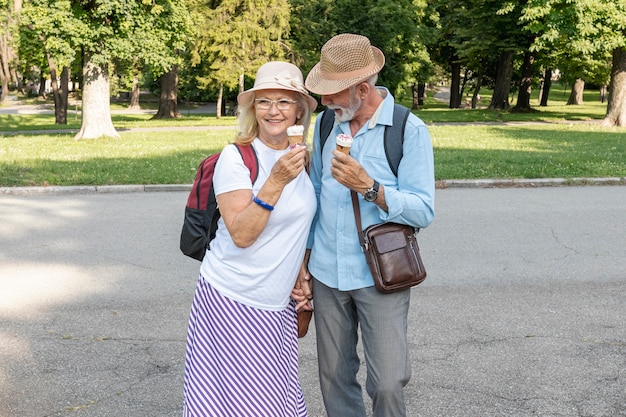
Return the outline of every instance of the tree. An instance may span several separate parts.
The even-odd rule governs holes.
[[[244,88],[245,76],[253,77],[259,67],[269,60],[284,59],[289,46],[286,40],[289,34],[289,4],[278,0],[225,0],[211,2],[208,9],[200,0],[191,4],[198,31],[197,47],[193,64],[204,67],[204,75],[198,78],[201,87],[213,86],[219,90],[217,110],[217,118],[221,117],[222,101],[222,93],[224,89],[237,89],[240,93]]]
[[[188,58],[185,53],[190,49],[192,38],[195,33],[190,13],[185,2],[177,1],[169,1],[153,13],[141,14],[142,20],[140,26],[140,32],[134,39],[133,46],[137,51],[136,55],[140,59],[134,59],[132,63],[134,68],[138,67],[140,61],[148,72],[159,79],[160,91],[159,108],[153,118],[176,118],[181,116],[178,110],[178,69]],[[152,52],[149,54],[141,53],[147,49]]]
[[[177,88],[178,84],[178,69],[176,65],[159,77],[160,94],[159,101],[159,107],[157,112],[153,117],[154,119],[169,118],[175,118],[182,117],[178,111],[178,92]]]
[[[513,110],[520,112],[527,112],[531,110],[530,101],[531,94],[534,75],[534,69],[533,67],[535,59],[533,52],[527,50],[524,55],[524,59],[521,74],[521,79],[517,102]]]
[[[323,1],[292,0],[292,40],[295,47],[295,61],[302,69],[305,74],[318,62],[321,46],[333,36],[340,33],[354,33],[367,36],[373,45],[382,50],[386,58],[385,66],[380,74],[379,83],[386,86],[395,94],[416,82],[427,77],[431,70],[431,64],[425,45],[425,32],[418,31],[423,19],[432,17],[424,15],[427,3],[423,1],[398,0],[366,1],[361,0]]]
[[[528,30],[538,35],[534,41],[533,49],[556,48],[564,52],[558,63],[559,69],[567,68],[564,74],[568,74],[574,87],[569,102],[574,103],[578,102],[582,96],[582,83],[589,78],[600,85],[604,85],[607,58],[612,57],[610,79],[610,94],[604,124],[611,125],[626,126],[626,119],[623,115],[626,111],[626,66],[623,61],[623,51],[626,46],[626,2],[609,0],[531,0],[526,6],[521,19],[526,20]],[[581,80],[576,84],[575,79]]]
[[[514,60],[518,55],[526,51],[528,42],[518,22],[521,6],[525,1],[520,2],[489,0],[440,0],[435,3],[441,16],[442,31],[437,46],[434,50],[437,62],[448,65],[451,69],[452,86],[451,91],[450,108],[458,108],[462,104],[462,88],[469,80],[461,81],[463,72],[476,75],[475,86],[472,100],[475,104],[482,83],[490,82],[494,89],[489,109],[509,110],[509,95],[513,78]]]
[[[440,0],[435,2],[434,6],[438,15],[438,24],[439,30],[435,39],[427,45],[431,58],[445,68],[449,69],[451,84],[450,91],[449,108],[460,108],[462,102],[461,81],[462,70],[476,54],[476,45],[485,46],[481,43],[468,43],[473,35],[467,33],[468,19],[473,16],[469,9],[472,5],[454,0]],[[480,54],[486,53],[481,49]]]
[[[544,107],[548,107],[548,99],[552,83],[552,78],[553,72],[552,68],[546,68],[544,71],[544,75],[540,92],[540,106]]]
[[[609,99],[607,107],[607,112],[603,121],[603,125],[608,126],[626,126],[626,47],[615,48],[613,54],[611,80],[609,87]]]
[[[40,65],[37,60],[33,62],[32,57],[43,56],[50,75],[51,87],[55,105],[55,124],[67,124],[69,71],[69,67],[76,57],[77,44],[74,40],[78,34],[73,30],[81,24],[72,15],[70,1],[31,0],[27,2],[21,13],[20,20],[21,28],[19,53],[24,65]],[[43,73],[44,68],[40,66]],[[26,57],[31,57],[28,61]]]
[[[17,28],[16,21],[16,17],[19,13],[21,8],[22,0],[6,1],[0,10],[0,85],[1,89],[0,98],[0,104],[6,103],[9,89],[9,82],[11,78],[11,63],[16,57],[13,47],[15,33]]]
[[[82,65],[82,125],[75,139],[92,139],[102,136],[119,137],[112,123],[110,111],[110,72],[114,61],[119,64],[139,61],[151,68],[153,73],[158,76],[168,71],[179,62],[179,51],[186,47],[189,22],[184,1],[162,0],[57,0],[33,0],[24,18],[28,26],[41,40],[49,57],[51,73],[55,73],[59,65],[75,59],[74,51],[81,51]]]

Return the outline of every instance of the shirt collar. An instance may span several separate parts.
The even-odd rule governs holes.
[[[388,111],[389,107],[393,108],[394,104],[394,99],[388,89],[384,87],[376,87],[378,93],[382,96],[384,100],[380,104],[370,119],[368,123],[368,129],[372,129],[378,124],[388,125],[392,125],[393,113],[392,111]]]

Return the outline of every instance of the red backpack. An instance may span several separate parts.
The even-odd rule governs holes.
[[[213,175],[220,153],[215,153],[204,159],[199,165],[192,188],[188,197],[180,239],[180,250],[187,256],[202,261],[210,242],[215,236],[220,213],[217,204],[213,186]],[[258,159],[253,147],[235,144],[243,159],[244,164],[249,170],[252,183],[256,181],[258,174]]]

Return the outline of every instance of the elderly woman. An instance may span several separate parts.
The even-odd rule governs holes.
[[[315,193],[305,169],[308,153],[306,146],[290,146],[286,129],[293,125],[303,125],[305,139],[312,112],[318,104],[304,88],[302,73],[296,66],[285,62],[268,62],[257,71],[254,87],[238,95],[240,132],[236,140],[237,144],[253,146],[258,159],[258,177],[253,184],[241,155],[234,145],[228,145],[222,152],[215,169],[213,184],[221,215],[216,236],[211,242],[202,263],[189,321],[185,370],[184,417],[234,416],[306,416],[307,412],[298,376],[298,346],[296,316],[296,300],[299,307],[307,303],[303,296],[297,301],[292,293],[302,263],[309,230],[316,208]]]

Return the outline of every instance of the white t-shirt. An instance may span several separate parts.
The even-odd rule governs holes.
[[[222,218],[219,219],[216,237],[212,240],[201,265],[201,274],[223,295],[244,304],[257,308],[268,310],[282,310],[288,305],[293,287],[304,256],[310,226],[316,210],[316,199],[312,184],[305,170],[285,187],[269,218],[265,228],[254,243],[248,248],[239,248],[233,242]],[[268,147],[257,138],[252,144],[258,156],[259,170],[256,182],[252,186],[248,171],[239,152],[234,145],[225,146],[215,168],[213,184],[216,195],[240,189],[251,189],[255,196],[267,179],[275,162],[290,149],[275,150]]]

